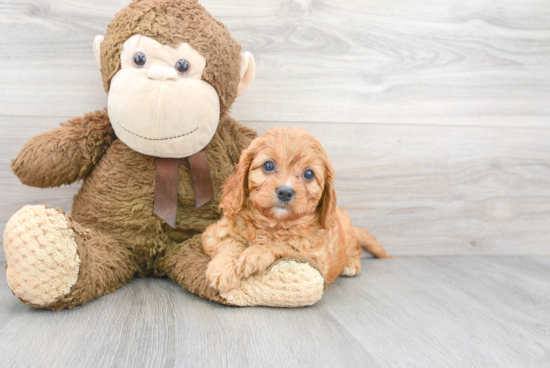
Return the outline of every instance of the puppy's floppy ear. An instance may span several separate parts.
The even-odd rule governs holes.
[[[336,194],[334,188],[335,174],[328,156],[325,155],[323,159],[325,166],[325,174],[324,189],[322,197],[320,201],[318,211],[321,225],[325,228],[329,228],[335,225],[337,202]]]
[[[239,212],[242,208],[248,192],[248,175],[254,156],[254,150],[250,147],[243,151],[239,160],[239,162],[233,174],[228,177],[224,183],[223,188],[220,208],[223,209],[226,215],[232,216]]]

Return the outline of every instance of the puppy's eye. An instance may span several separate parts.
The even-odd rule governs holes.
[[[309,181],[313,179],[314,178],[314,174],[312,170],[306,170],[303,175],[304,178]]]
[[[189,72],[190,66],[189,62],[187,60],[183,59],[177,61],[175,67],[179,74],[186,74]]]
[[[141,52],[137,52],[133,57],[133,62],[136,67],[141,68],[145,66],[147,62],[147,58],[145,54]]]
[[[269,161],[265,163],[264,163],[263,167],[264,171],[269,172],[273,171],[275,168],[275,166],[273,162]]]

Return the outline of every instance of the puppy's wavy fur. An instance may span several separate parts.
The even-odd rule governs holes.
[[[207,269],[207,276],[211,285],[221,291],[229,291],[239,286],[241,278],[264,271],[278,258],[290,256],[300,256],[312,259],[319,267],[327,283],[331,283],[339,276],[354,276],[360,273],[361,246],[378,258],[390,257],[375,238],[365,230],[353,227],[350,218],[338,207],[334,187],[334,173],[330,160],[318,140],[301,128],[273,128],[254,141],[242,154],[236,170],[225,182],[220,206],[224,211],[224,216],[220,221],[209,226],[202,236],[203,250],[212,257]],[[283,188],[292,188],[294,195],[290,201],[283,201],[276,193]],[[310,181],[304,173],[310,169],[315,176]],[[272,170],[266,170],[265,163],[273,162]]]

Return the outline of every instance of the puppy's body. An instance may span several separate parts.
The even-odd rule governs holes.
[[[317,140],[304,130],[297,128],[273,128],[254,141],[243,153],[236,171],[225,181],[221,206],[224,210],[224,216],[218,223],[210,225],[203,234],[203,246],[205,253],[213,256],[206,273],[212,286],[221,291],[228,291],[239,286],[241,278],[264,271],[278,258],[290,256],[310,257],[318,266],[328,284],[341,275],[354,276],[360,272],[361,245],[380,259],[388,257],[380,244],[367,231],[352,227],[350,219],[336,204],[336,197],[333,186],[334,172],[325,151]]]

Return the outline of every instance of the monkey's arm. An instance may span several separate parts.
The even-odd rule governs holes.
[[[116,138],[105,109],[86,114],[81,117],[74,118],[62,123],[60,127],[34,137],[26,143],[16,159],[12,160],[11,167],[22,183],[30,186],[43,188],[60,186],[64,184],[70,184],[85,177],[98,162],[110,144]]]

